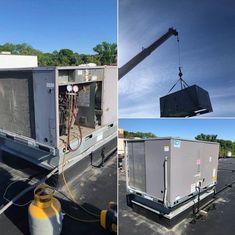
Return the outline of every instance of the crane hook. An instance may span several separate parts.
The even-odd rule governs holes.
[[[181,80],[182,78],[182,76],[183,74],[181,70],[181,67],[179,67],[179,74],[178,74],[180,78]]]
[[[183,85],[184,87],[182,76],[183,74],[181,70],[181,68],[179,65],[179,74],[178,74],[180,78],[179,78],[181,86],[181,89],[183,89]]]

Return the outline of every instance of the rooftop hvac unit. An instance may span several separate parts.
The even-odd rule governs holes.
[[[207,91],[196,85],[195,85],[188,87],[176,92],[172,93],[160,98],[160,107],[161,117],[181,117],[194,116],[196,115],[208,113],[213,111],[209,95]]]
[[[217,172],[219,148],[219,144],[214,142],[208,142],[188,140],[172,138],[158,138],[156,139],[128,140],[126,146],[127,172],[127,187],[129,202],[132,201],[156,210],[164,214],[164,213],[168,214],[180,205],[194,199],[194,197],[200,193],[202,195],[215,186],[217,181]]]
[[[0,149],[11,152],[32,162],[43,166],[47,168],[51,168],[60,164],[67,141],[72,149],[76,148],[80,142],[82,143],[77,151],[77,155],[85,151],[108,138],[114,134],[116,135],[116,114],[117,110],[116,103],[117,68],[114,66],[92,66],[82,67],[75,66],[73,67],[50,67],[18,69],[10,69],[0,70]],[[68,140],[68,132],[70,136]]]

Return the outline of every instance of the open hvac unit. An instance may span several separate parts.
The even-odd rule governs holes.
[[[87,66],[80,67],[75,65],[74,67],[45,67],[18,69],[10,69],[0,70],[0,140],[2,152],[10,152],[17,156],[24,158],[38,165],[48,168],[52,168],[61,163],[61,159],[64,153],[68,151],[68,159],[78,154],[81,158],[83,153],[92,151],[116,137],[117,101],[117,68],[114,66],[95,66],[91,67]]]

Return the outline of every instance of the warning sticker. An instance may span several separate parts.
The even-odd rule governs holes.
[[[216,175],[216,170],[217,169],[213,168],[212,181],[212,182],[216,182],[217,178]]]
[[[216,182],[217,178],[218,177],[214,176],[213,175],[212,180],[213,183]]]
[[[169,145],[165,145],[164,147],[164,151],[167,152],[170,150]]]
[[[46,83],[46,87],[50,88],[54,88],[54,83]]]
[[[92,76],[92,81],[96,81],[97,80],[97,76]]]
[[[179,140],[174,140],[174,147],[179,148],[181,147],[181,141]]]
[[[179,200],[180,198],[179,194],[178,196],[175,197],[175,201]]]
[[[83,70],[77,70],[77,74],[80,75],[84,74],[83,73]]]
[[[212,176],[215,177],[216,175],[216,170],[217,169],[213,168],[213,172]]]
[[[101,134],[97,136],[97,142],[103,139],[103,134]]]
[[[194,184],[191,184],[191,191],[190,189],[191,193],[194,193],[196,190],[196,183],[192,183]]]

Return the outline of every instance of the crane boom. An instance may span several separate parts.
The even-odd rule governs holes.
[[[119,69],[119,80],[124,76],[148,56],[157,48],[169,38],[174,35],[175,36],[179,35],[178,34],[178,32],[173,28],[169,28],[168,32],[163,35],[153,43],[149,46],[143,50],[135,56],[133,58],[120,68]]]

